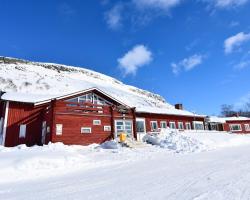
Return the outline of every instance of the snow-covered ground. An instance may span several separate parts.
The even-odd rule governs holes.
[[[250,199],[250,136],[213,132],[186,132],[184,133],[172,134],[166,133],[158,138],[164,141],[164,145],[153,145],[145,148],[131,149],[118,146],[113,142],[101,146],[95,144],[88,146],[68,146],[58,143],[40,147],[36,146],[29,148],[22,146],[11,148],[0,147],[0,199],[75,199],[147,199],[185,199],[193,199],[197,200],[204,199],[224,199],[228,200],[243,199]],[[191,146],[200,147],[195,150],[190,151]]]

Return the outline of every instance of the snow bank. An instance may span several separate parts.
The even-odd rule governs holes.
[[[206,146],[201,142],[193,138],[183,135],[176,130],[167,129],[160,131],[160,134],[149,134],[144,137],[143,140],[148,143],[159,146],[162,148],[168,149],[178,153],[198,152],[205,150],[206,150]]]
[[[121,146],[117,141],[111,140],[112,141],[107,141],[101,144],[100,147],[104,149],[117,149],[121,148]]]
[[[244,145],[249,145],[250,143],[250,135],[238,134],[234,134],[226,132],[210,131],[186,131],[183,133],[182,134],[190,138],[197,140],[206,145],[209,149],[213,149],[229,147],[234,147]]]

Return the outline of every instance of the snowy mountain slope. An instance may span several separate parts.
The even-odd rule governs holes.
[[[89,70],[84,68],[68,66],[59,64],[48,63],[32,62],[24,60],[6,57],[0,57],[0,90],[8,92],[14,92],[29,93],[43,95],[62,95],[87,89],[94,87],[97,87],[128,105],[132,107],[136,107],[143,112],[147,108],[151,110],[153,109],[162,111],[162,109],[168,110],[171,113],[179,113],[185,115],[192,114],[186,111],[179,111],[165,101],[161,96],[132,86],[126,85],[119,81],[113,78],[100,73]]]

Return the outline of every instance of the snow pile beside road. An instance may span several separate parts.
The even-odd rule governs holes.
[[[233,147],[245,145],[249,145],[250,143],[250,135],[246,134],[247,135],[241,134],[234,134],[226,132],[210,131],[186,131],[183,133],[182,134],[190,138],[197,140],[206,145],[209,149],[213,149],[229,147]]]
[[[113,140],[110,141],[107,141],[101,144],[100,147],[104,149],[118,149],[122,147],[120,146],[122,145],[118,144],[119,143]]]
[[[207,148],[203,143],[193,138],[183,135],[176,130],[167,129],[161,131],[160,134],[149,134],[144,137],[144,141],[153,145],[156,145],[162,147],[160,148],[165,148],[176,152],[177,153],[183,153],[198,152],[206,150]]]

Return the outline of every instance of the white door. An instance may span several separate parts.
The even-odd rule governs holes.
[[[146,135],[146,131],[145,118],[136,118],[136,129],[137,139],[138,141],[142,141],[143,137]]]
[[[133,124],[131,120],[115,120],[115,138],[120,137],[118,136],[122,133],[126,133],[127,135],[127,137],[133,138]]]
[[[46,121],[43,121],[42,126],[42,135],[41,140],[42,144],[45,144],[46,134]]]

